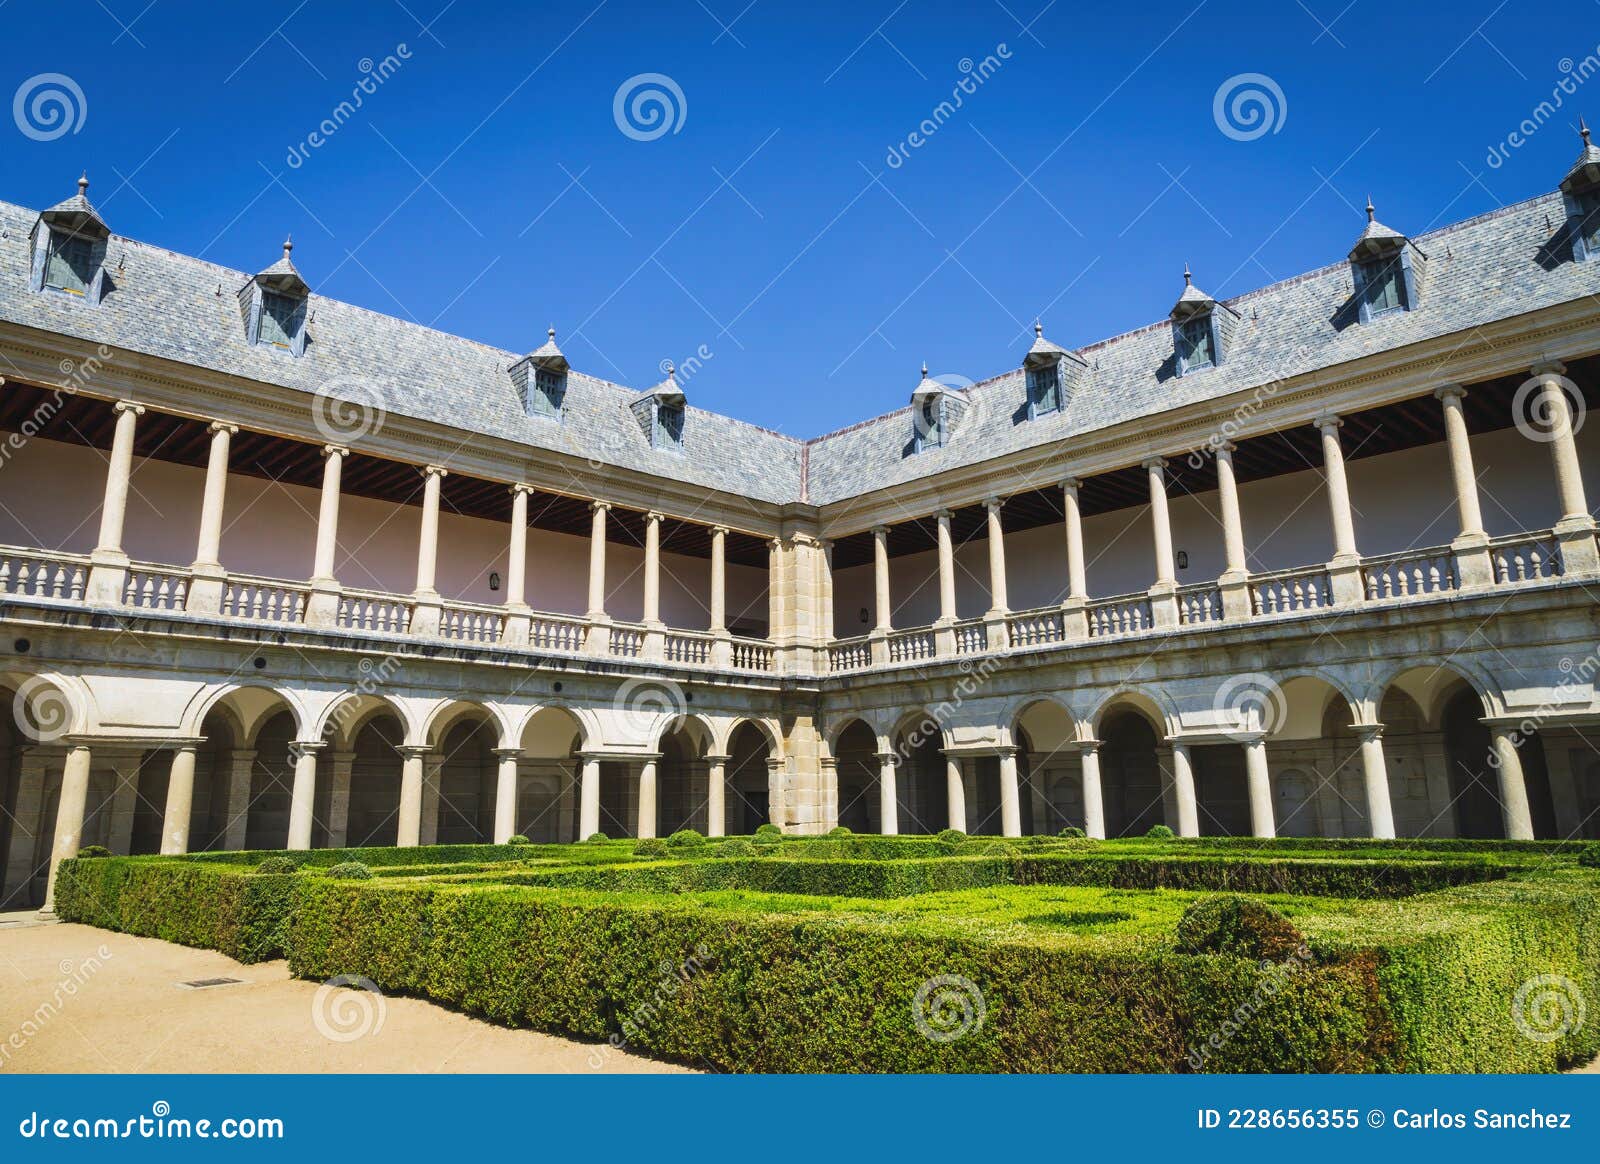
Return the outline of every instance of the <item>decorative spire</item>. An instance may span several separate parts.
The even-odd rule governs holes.
[[[675,367],[673,362],[669,359],[665,365],[665,375],[669,381],[673,380],[675,376]]]
[[[283,245],[283,256],[286,261],[290,260],[292,250],[293,250],[292,236],[287,233]]]
[[[86,197],[86,193],[89,183],[85,168],[77,182],[80,197]]]
[[[1584,119],[1580,114],[1580,136],[1582,139],[1586,150],[1590,143],[1590,131]]]
[[[1192,274],[1188,263],[1186,261],[1185,263],[1183,275],[1186,288],[1192,285]]]
[[[928,366],[925,359],[921,367],[921,375],[923,379],[926,379],[928,375]]]
[[[1369,193],[1366,206],[1365,206],[1368,222],[1370,223],[1375,221],[1375,207]]]
[[[554,343],[556,335],[556,330],[553,325],[548,326],[547,335],[550,342]]]
[[[1042,338],[1042,320],[1036,317],[1036,321],[1034,327],[1036,338]]]

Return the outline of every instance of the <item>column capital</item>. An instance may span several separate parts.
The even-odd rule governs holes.
[[[875,753],[881,766],[887,766],[891,767],[898,766],[901,762],[901,756],[896,752],[892,751]]]
[[[1158,456],[1154,456],[1146,459],[1141,463],[1143,468],[1147,470],[1154,470],[1158,469],[1163,470],[1168,466],[1168,462],[1164,457]]]
[[[1312,421],[1313,426],[1324,433],[1331,429],[1336,430],[1344,424],[1343,420],[1335,414],[1326,413],[1315,417]]]
[[[940,523],[947,523],[953,519],[953,511],[947,508],[942,508],[935,511],[933,515]]]
[[[438,465],[426,465],[420,471],[425,478],[430,477],[435,477],[442,478],[448,475],[448,471],[445,467]]]
[[[291,756],[297,760],[307,755],[314,755],[327,747],[327,741],[320,740],[298,740],[290,742],[289,749]]]
[[[1546,359],[1535,363],[1530,370],[1530,375],[1537,377],[1564,376],[1567,371],[1567,366],[1558,360]]]
[[[113,406],[114,413],[120,414],[126,412],[130,412],[136,417],[144,414],[146,407],[133,401],[124,399],[116,402]]]
[[[1385,725],[1380,723],[1372,724],[1351,724],[1351,730],[1364,742],[1381,739],[1385,729]]]
[[[1231,458],[1231,454],[1237,449],[1236,443],[1230,440],[1225,439],[1212,446],[1213,453],[1216,458],[1220,459],[1227,457]]]
[[[349,455],[350,451],[348,447],[330,443],[323,446],[321,452],[324,459],[336,456],[343,458]]]
[[[1003,506],[1005,499],[996,495],[992,495],[985,498],[983,502],[986,509],[992,513],[997,511]]]
[[[422,744],[404,744],[396,746],[396,750],[403,759],[422,758],[427,757],[433,750],[430,745]]]
[[[883,524],[878,524],[871,527],[871,531],[875,538],[886,538],[890,530],[890,526]]]
[[[1083,483],[1081,478],[1074,476],[1069,476],[1062,479],[1059,483],[1061,488],[1065,491],[1070,491],[1075,492],[1080,489]]]
[[[1467,394],[1466,389],[1458,383],[1448,382],[1437,387],[1433,394],[1438,400],[1445,401],[1464,398]]]
[[[661,511],[650,510],[645,513],[645,519],[647,523],[654,524],[658,524],[664,520],[664,515]]]
[[[522,482],[514,483],[508,487],[508,492],[514,495],[520,494],[525,495],[530,495],[536,491],[533,486]]]
[[[715,536],[724,537],[731,532],[730,528],[724,525],[717,524],[710,527],[710,532]]]
[[[1073,741],[1073,745],[1082,753],[1097,752],[1102,745],[1102,741],[1094,738],[1081,738]]]
[[[593,512],[608,512],[612,507],[612,502],[601,500],[594,500],[590,502],[590,507]]]
[[[732,756],[727,754],[708,753],[703,759],[709,764],[720,765],[724,765],[732,761]]]
[[[239,426],[235,423],[223,421],[213,421],[208,426],[208,432],[212,434],[226,433],[231,436],[237,434],[239,430]]]
[[[519,747],[498,747],[493,749],[494,755],[499,759],[520,759],[522,755],[522,749]]]

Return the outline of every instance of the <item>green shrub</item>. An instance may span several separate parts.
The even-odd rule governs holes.
[[[591,834],[586,838],[586,842],[595,843],[605,842],[609,840],[608,836],[603,832],[598,831]]]
[[[1581,850],[1578,856],[1578,865],[1593,868],[1600,868],[1600,843],[1592,843]]]
[[[774,824],[769,822],[759,825],[754,835],[757,837],[765,836],[782,837],[782,830]]]
[[[936,839],[947,844],[957,845],[967,839],[967,834],[961,830],[946,828],[936,833]]]
[[[955,855],[965,857],[973,856],[1003,858],[1020,856],[1019,850],[1014,846],[1004,841],[992,838],[975,837],[966,839],[955,846]]]
[[[756,846],[746,839],[741,837],[734,837],[718,841],[711,845],[708,850],[709,855],[721,858],[736,857],[755,857],[758,853]]]
[[[77,854],[78,858],[85,859],[109,857],[113,855],[110,849],[104,846],[96,844],[91,844],[80,848]]]
[[[255,867],[254,873],[262,875],[275,875],[292,874],[298,872],[300,865],[295,859],[286,855],[268,856]]]
[[[361,862],[345,862],[328,868],[325,875],[334,878],[354,880],[369,880],[374,876],[369,866]]]
[[[527,845],[531,843],[527,836],[520,834],[514,834],[507,838],[505,844],[510,845]]]
[[[830,829],[826,835],[830,838],[839,838],[848,837],[853,835],[853,830],[845,826],[839,825]]]
[[[775,829],[771,832],[763,832],[759,831],[751,837],[753,845],[765,847],[775,847],[782,844],[784,838],[781,833]]]
[[[1059,831],[1057,837],[1068,839],[1087,839],[1087,834],[1083,828],[1076,826],[1066,826]]]
[[[1260,901],[1239,895],[1222,895],[1199,900],[1186,909],[1177,927],[1176,948],[1186,954],[1231,954],[1257,961],[1279,962],[1295,956],[1306,947],[1305,938],[1286,916]]]
[[[666,857],[669,852],[666,842],[658,838],[644,838],[636,841],[633,847],[633,854],[637,857],[657,858]]]
[[[665,840],[668,847],[682,849],[695,849],[705,844],[706,838],[697,830],[690,828],[684,828],[673,833]]]
[[[1171,839],[1175,837],[1175,832],[1168,826],[1164,824],[1157,824],[1150,827],[1144,835],[1150,839]]]

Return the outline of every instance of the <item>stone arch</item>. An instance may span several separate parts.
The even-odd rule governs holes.
[[[1362,699],[1372,708],[1379,708],[1390,690],[1398,688],[1412,698],[1423,712],[1425,723],[1429,728],[1437,728],[1446,702],[1455,696],[1461,684],[1470,688],[1478,698],[1484,716],[1496,716],[1504,705],[1498,685],[1477,665],[1466,659],[1453,659],[1448,662],[1417,664],[1413,662],[1397,664],[1369,685]]]
[[[540,843],[564,842],[579,839],[579,782],[581,778],[582,755],[592,737],[592,727],[578,708],[558,702],[532,707],[516,725],[512,739],[519,750],[517,788],[513,832]],[[611,765],[596,761],[602,788],[617,779]]]
[[[0,796],[0,910],[37,906],[44,901],[49,876],[64,754],[63,737],[87,730],[94,716],[92,695],[86,684],[76,677],[22,668],[0,670]],[[91,835],[96,807],[109,793],[103,770],[92,772],[81,843],[105,842]]]
[[[447,733],[464,721],[474,718],[492,725],[496,747],[512,746],[512,731],[503,710],[497,706],[466,699],[441,699],[422,716],[421,739],[434,749],[440,748]]]
[[[92,691],[82,678],[57,672],[19,668],[12,665],[0,671],[0,688],[8,692],[8,704],[3,712],[24,738],[42,742],[53,742],[65,736],[90,731],[96,718]]]
[[[829,751],[835,762],[836,794],[834,813],[837,823],[859,833],[882,833],[880,796],[879,735],[873,725],[860,716],[853,716],[835,725],[829,743]]]
[[[352,746],[357,736],[370,720],[379,715],[390,715],[401,725],[402,737],[395,746],[424,739],[419,725],[403,702],[379,695],[362,692],[347,692],[333,699],[324,710],[316,725],[315,738],[328,739],[336,748]]]
[[[557,742],[568,745],[561,755],[587,751],[595,747],[601,736],[592,713],[585,709],[560,700],[529,707],[521,718],[513,722],[511,738],[523,751],[533,755],[550,755]],[[572,745],[571,736],[564,734],[568,724],[577,735],[576,746]]]
[[[902,715],[891,734],[891,750],[897,758],[896,773],[897,831],[912,834],[929,834],[938,832],[949,825],[948,788],[944,750],[948,743],[946,732],[931,712],[923,709]]]
[[[277,713],[279,704],[285,705],[293,714],[298,738],[305,740],[310,718],[299,692],[265,683],[239,682],[213,685],[202,688],[185,709],[180,721],[179,734],[191,738],[203,735],[202,725],[213,712],[220,708],[233,717],[242,746],[248,743],[269,716]]]
[[[710,767],[707,758],[716,744],[716,733],[711,723],[700,715],[686,714],[673,721],[663,731],[657,742],[657,804],[654,836],[667,836],[682,829],[691,828],[704,834],[708,831],[708,815]]]
[[[1096,737],[1100,735],[1106,716],[1120,710],[1131,710],[1144,717],[1158,737],[1176,734],[1179,722],[1176,710],[1163,692],[1131,687],[1120,687],[1105,695],[1085,719]]]
[[[1016,749],[1023,833],[1040,832],[1052,834],[1071,824],[1082,828],[1084,821],[1080,758],[1075,743],[1082,729],[1079,721],[1062,699],[1049,695],[1027,696],[1012,703],[1003,722]]]
[[[783,737],[776,721],[756,716],[743,716],[734,719],[726,725],[725,735],[714,741],[716,747],[724,753],[731,744],[734,734],[747,725],[760,732],[766,741],[774,757],[780,757],[784,754]]]
[[[766,731],[759,720],[749,719],[736,726],[729,734],[729,759],[726,768],[725,813],[727,831],[732,834],[751,833],[762,823],[779,823],[774,819],[781,811],[781,790],[773,787],[771,762],[778,758]]]

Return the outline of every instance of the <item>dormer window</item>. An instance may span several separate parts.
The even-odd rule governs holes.
[[[916,406],[916,420],[913,445],[918,453],[926,449],[942,447],[946,443],[947,423],[944,396],[938,395],[922,399]]]
[[[1030,414],[1036,416],[1059,411],[1062,407],[1062,399],[1059,364],[1051,364],[1027,370],[1027,380]]]
[[[965,391],[946,383],[929,377],[926,364],[922,367],[922,378],[911,396],[912,433],[911,452],[916,453],[946,446],[953,438],[965,412],[968,403]]]
[[[1600,148],[1591,143],[1588,126],[1580,118],[1580,134],[1583,144],[1582,153],[1570,168],[1560,185],[1566,209],[1574,259],[1581,262],[1600,256]]]
[[[686,397],[676,382],[673,365],[669,362],[666,366],[667,378],[653,388],[640,393],[630,404],[641,431],[652,448],[678,453],[682,453],[686,423]]]
[[[1360,264],[1366,310],[1370,318],[1390,311],[1405,310],[1407,306],[1403,265],[1398,254],[1390,258],[1371,260]]]
[[[548,418],[559,419],[561,412],[561,403],[564,393],[565,375],[543,368],[535,368],[531,388],[525,401],[527,414]]]
[[[94,270],[94,242],[90,239],[58,231],[51,231],[43,283],[48,288],[81,296],[87,292]]]
[[[1186,263],[1184,271],[1185,288],[1170,314],[1173,330],[1175,371],[1180,376],[1189,375],[1224,363],[1229,357],[1229,346],[1239,318],[1237,312],[1208,295],[1193,284],[1191,273]]]
[[[654,439],[652,443],[655,447],[672,451],[682,451],[685,416],[685,406],[681,403],[660,403],[656,410]]]
[[[1366,323],[1389,314],[1413,310],[1417,307],[1426,257],[1407,237],[1377,221],[1370,197],[1366,208],[1368,223],[1349,254],[1354,288],[1354,301],[1360,322]]]
[[[1045,339],[1041,321],[1035,320],[1035,341],[1023,360],[1027,393],[1027,414],[1030,419],[1063,411],[1069,404],[1075,387],[1088,370],[1088,365],[1081,357]]]
[[[568,363],[555,342],[555,329],[550,327],[546,343],[515,363],[509,370],[526,415],[547,420],[560,421],[567,384]]]
[[[1215,359],[1210,313],[1189,319],[1178,325],[1178,357],[1182,371],[1186,373],[1213,366]]]
[[[294,300],[284,295],[263,291],[261,298],[261,318],[257,342],[288,350],[292,349],[303,319],[305,305],[303,300]]]
[[[1583,257],[1592,257],[1600,253],[1600,189],[1590,189],[1572,197],[1574,210],[1573,219],[1575,241],[1583,247]]]
[[[245,326],[247,342],[253,345],[278,350],[297,357],[303,353],[307,339],[309,288],[291,260],[292,241],[285,239],[282,259],[252,278],[239,293],[240,307]]]

